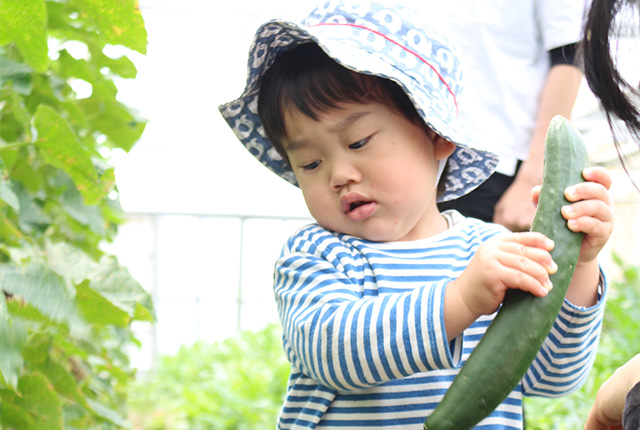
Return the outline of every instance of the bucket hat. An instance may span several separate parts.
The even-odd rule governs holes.
[[[406,93],[426,125],[441,136],[455,144],[456,148],[447,161],[448,167],[444,189],[437,201],[452,200],[471,191],[491,175],[497,163],[495,154],[476,148],[458,118],[457,98],[462,88],[460,64],[452,45],[446,37],[430,27],[426,19],[421,18],[410,9],[395,3],[326,1],[318,6],[299,24],[281,20],[270,20],[259,27],[250,48],[248,63],[248,76],[245,90],[238,99],[220,106],[219,110],[237,137],[249,152],[269,169],[297,187],[297,182],[289,165],[276,151],[267,137],[258,114],[257,101],[262,76],[279,55],[303,43],[315,42],[331,58],[344,67],[353,71],[389,79],[397,83]]]

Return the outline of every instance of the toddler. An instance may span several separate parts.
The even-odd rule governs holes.
[[[518,288],[543,297],[551,287],[548,276],[557,269],[550,254],[554,242],[539,233],[510,233],[501,226],[465,217],[454,211],[438,212],[437,203],[465,195],[490,176],[498,160],[493,154],[477,149],[459,123],[456,100],[461,88],[461,72],[453,47],[443,35],[429,27],[429,17],[418,17],[410,10],[393,3],[325,1],[299,25],[274,19],[260,26],[250,51],[248,85],[240,98],[219,108],[243,145],[270,170],[299,187],[315,223],[301,229],[288,240],[275,266],[274,291],[283,330],[283,347],[292,367],[287,392],[278,423],[278,429],[371,429],[386,428],[419,429],[440,400],[493,319],[507,289]],[[480,426],[484,429],[523,429],[522,395],[560,396],[577,389],[586,377],[594,360],[607,286],[596,257],[611,233],[613,218],[608,199],[610,177],[603,168],[591,168],[584,171],[586,182],[565,190],[570,203],[562,211],[571,229],[585,234],[579,262],[560,313],[546,341],[522,382]]]

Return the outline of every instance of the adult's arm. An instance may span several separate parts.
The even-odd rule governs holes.
[[[640,354],[638,354],[614,372],[602,385],[599,389],[594,404],[591,409],[585,425],[584,430],[608,430],[612,428],[620,429],[623,422],[623,412],[625,429],[639,428],[638,424],[640,413]],[[635,419],[635,427],[631,424]]]
[[[548,126],[551,119],[557,114],[569,118],[576,100],[582,79],[582,72],[576,67],[570,64],[557,64],[551,68],[544,85],[539,105],[535,129],[532,138],[528,157],[522,164],[511,185],[505,192],[496,205],[494,215],[494,222],[501,224],[513,231],[525,231],[529,229],[535,213],[535,208],[530,199],[531,189],[536,185],[541,185],[543,170],[545,140]]]

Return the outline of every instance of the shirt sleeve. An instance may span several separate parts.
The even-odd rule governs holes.
[[[537,12],[542,41],[545,51],[551,51],[552,49],[578,42],[581,37],[583,17],[586,9],[586,0],[537,0]]]
[[[598,304],[588,308],[576,306],[565,300],[551,330],[523,380],[523,386],[525,394],[534,396],[559,397],[570,393],[580,388],[587,378],[596,356],[604,309],[604,304],[607,291],[607,280],[601,271],[599,287],[600,291]]]
[[[574,43],[572,44],[566,45],[550,50],[549,54],[551,68],[557,65],[575,65],[576,54],[578,47],[578,43]]]
[[[406,292],[373,296],[363,294],[363,282],[372,282],[365,260],[326,231],[318,229],[315,233],[308,230],[290,240],[275,268],[274,292],[283,329],[284,349],[293,366],[324,386],[341,391],[350,391],[374,386],[393,379],[398,379],[418,372],[455,367],[444,327],[443,309],[446,281],[439,281]]]

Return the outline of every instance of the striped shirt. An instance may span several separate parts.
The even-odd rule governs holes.
[[[444,293],[448,282],[458,277],[482,243],[506,230],[499,226],[464,217],[456,212],[445,212],[451,228],[431,238],[411,242],[377,243],[329,231],[315,224],[302,228],[289,239],[276,265],[274,290],[283,330],[283,346],[292,367],[285,401],[278,423],[278,429],[375,429],[392,427],[421,430],[425,419],[441,400],[459,370],[486,330],[495,315],[481,317],[451,342],[447,341],[443,315]],[[591,308],[576,307],[566,300],[544,344],[524,378],[495,411],[478,425],[477,429],[523,429],[522,395],[560,396],[575,390],[584,382],[594,361],[602,317],[604,300]]]

